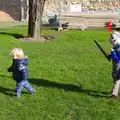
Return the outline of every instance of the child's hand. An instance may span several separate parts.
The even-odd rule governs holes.
[[[12,67],[10,67],[6,70],[9,72],[12,72],[13,71]]]
[[[114,51],[114,49],[112,48],[109,49],[112,51]]]

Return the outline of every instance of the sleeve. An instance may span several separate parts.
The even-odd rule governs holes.
[[[9,72],[13,72],[15,64],[15,60],[13,60],[13,62],[11,66],[12,67],[10,67],[6,70]]]
[[[117,63],[120,61],[119,57],[117,55],[115,50],[112,50],[111,53],[111,55],[114,61]]]
[[[109,54],[107,56],[109,60],[113,57],[111,56],[113,55]]]
[[[20,71],[22,75],[22,79],[25,80],[29,79],[28,78],[28,73],[26,68],[25,68]]]
[[[7,69],[8,72],[12,72],[13,70],[12,66]]]

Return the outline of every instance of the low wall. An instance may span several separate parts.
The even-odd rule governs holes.
[[[67,22],[69,22],[69,26],[70,28],[74,27],[77,28],[82,24],[86,25],[88,27],[105,27],[105,23],[109,21],[110,21],[116,24],[117,23],[119,22],[118,17],[118,15],[114,12],[82,12],[80,13],[69,13],[63,14],[61,19],[62,23],[63,24]]]

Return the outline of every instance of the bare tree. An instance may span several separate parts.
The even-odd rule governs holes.
[[[33,39],[40,40],[40,33],[42,25],[42,16],[44,8],[44,4],[46,0],[29,0],[29,16],[28,31],[28,37],[35,38]]]

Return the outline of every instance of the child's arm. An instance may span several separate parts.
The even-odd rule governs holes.
[[[109,54],[107,56],[110,61],[112,57],[112,56],[113,55]]]
[[[28,73],[26,68],[25,68],[21,70],[22,74],[22,76],[23,80],[27,80],[28,78]]]
[[[23,80],[27,80],[28,76],[28,74],[26,66],[22,64],[20,64],[18,68],[18,69],[21,73],[22,77]]]
[[[8,72],[12,72],[13,71],[13,67],[12,66],[7,69]]]
[[[119,59],[118,57],[115,50],[113,48],[111,51],[111,55],[114,61],[117,63],[120,61],[120,57]]]
[[[11,66],[12,67],[10,67],[6,70],[9,72],[13,72],[15,64],[15,60],[13,60],[13,62]]]

